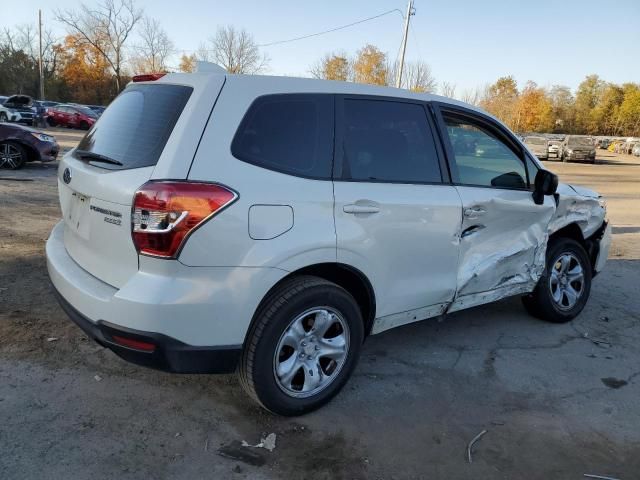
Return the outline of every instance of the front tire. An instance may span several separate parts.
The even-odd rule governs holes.
[[[591,264],[584,248],[577,241],[564,237],[560,237],[550,241],[547,250],[545,271],[532,293],[522,298],[524,306],[529,313],[537,318],[556,323],[564,323],[573,319],[582,311],[588,300],[591,286],[592,274]]]
[[[0,122],[7,122],[8,120],[7,114],[4,112],[0,112]]]
[[[27,152],[23,146],[14,142],[9,141],[7,142],[0,143],[0,168],[4,168],[14,170],[20,169],[27,160]]]
[[[286,416],[302,415],[316,409],[330,401],[342,388],[356,366],[364,336],[362,314],[355,300],[346,290],[331,282],[312,276],[299,276],[287,280],[266,298],[256,315],[255,321],[246,340],[239,372],[242,385],[250,396],[266,409],[274,413]]]

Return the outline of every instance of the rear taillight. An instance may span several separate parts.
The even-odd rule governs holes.
[[[188,235],[208,219],[235,201],[237,194],[223,185],[189,182],[163,181],[151,181],[142,186],[135,194],[132,210],[132,237],[137,250],[141,254],[167,258],[173,258],[178,254]]]

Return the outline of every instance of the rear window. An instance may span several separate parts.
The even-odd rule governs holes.
[[[129,86],[114,100],[79,144],[77,150],[95,153],[123,164],[119,165],[100,162],[96,166],[112,169],[130,169],[156,165],[170,135],[192,92],[192,87],[162,84],[148,85],[150,84]]]
[[[252,104],[241,123],[232,143],[231,152],[236,158],[261,167],[293,175],[318,179],[331,179],[333,148],[333,99],[331,95],[313,94],[284,94],[282,95],[268,95],[259,98]]]

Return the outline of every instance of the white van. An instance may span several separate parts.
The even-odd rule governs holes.
[[[49,273],[63,309],[90,336],[128,361],[173,372],[225,373],[238,371],[248,393],[268,410],[285,415],[298,415],[323,405],[339,391],[354,370],[365,337],[394,327],[520,294],[530,313],[553,322],[566,322],[580,313],[588,299],[592,278],[606,262],[610,241],[603,200],[590,190],[561,184],[504,125],[477,108],[446,98],[383,87],[309,79],[200,73],[138,77],[116,98],[76,148],[60,161],[58,181],[63,220],[54,227],[46,246]]]

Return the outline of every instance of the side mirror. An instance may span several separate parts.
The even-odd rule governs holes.
[[[549,171],[545,170],[539,170],[536,175],[534,185],[533,199],[535,204],[540,205],[544,203],[544,196],[555,194],[558,186],[558,176]]]

